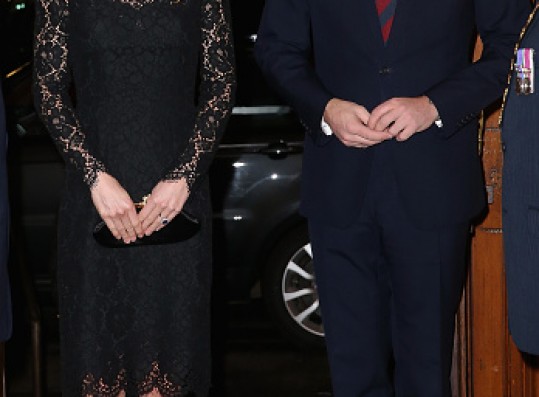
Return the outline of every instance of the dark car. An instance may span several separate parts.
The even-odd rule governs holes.
[[[215,278],[219,293],[226,293],[228,300],[244,300],[261,294],[279,327],[299,344],[321,344],[323,330],[312,266],[312,257],[305,220],[298,214],[300,179],[304,131],[290,108],[282,104],[266,84],[253,58],[253,51],[263,0],[235,1],[231,3],[236,47],[238,86],[236,106],[210,172],[214,217],[214,246]],[[20,220],[20,236],[24,243],[26,259],[31,269],[40,296],[54,291],[56,218],[63,180],[63,163],[32,107],[31,82],[31,68],[30,59],[23,59],[6,74],[5,89],[9,118],[11,179],[15,218]],[[27,49],[19,48],[29,45],[27,40],[15,41],[10,51],[28,55]],[[26,16],[23,20],[31,31],[31,18]],[[17,13],[13,2],[9,2],[10,13]],[[25,3],[24,10],[34,9],[29,0]],[[17,34],[22,30],[19,24]]]

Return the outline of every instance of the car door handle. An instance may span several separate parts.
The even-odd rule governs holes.
[[[295,154],[303,152],[301,146],[291,146],[284,142],[278,142],[276,143],[269,143],[266,147],[261,149],[259,153],[265,154],[272,158],[283,158],[291,154]]]

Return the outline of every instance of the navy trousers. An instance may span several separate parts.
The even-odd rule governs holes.
[[[325,331],[332,380],[335,397],[451,397],[450,376],[455,314],[458,308],[465,277],[469,224],[461,224],[430,230],[418,229],[409,218],[399,196],[399,189],[388,161],[384,161],[388,153],[384,145],[371,149],[376,151],[365,202],[358,220],[345,229],[309,221],[309,228],[314,258],[314,265]]]

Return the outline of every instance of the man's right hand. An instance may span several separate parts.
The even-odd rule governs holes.
[[[122,239],[127,244],[136,240],[137,236],[142,237],[143,233],[141,225],[134,203],[127,192],[116,179],[107,173],[100,171],[98,177],[96,184],[91,188],[91,196],[94,204],[99,214],[116,239]]]
[[[372,146],[386,140],[394,138],[391,134],[385,131],[376,131],[366,127],[369,120],[370,114],[364,107],[352,102],[342,100],[333,97],[327,104],[323,115],[325,122],[329,124],[333,132],[344,145],[351,147],[364,148]]]

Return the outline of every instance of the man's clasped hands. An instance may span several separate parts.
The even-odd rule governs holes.
[[[408,98],[393,98],[382,103],[370,112],[364,107],[355,103],[335,98],[329,101],[324,112],[324,121],[329,124],[333,132],[344,145],[351,147],[364,148],[372,146],[386,140],[393,139],[400,141],[405,141],[418,132],[424,131],[432,125],[438,117],[438,110],[427,96]]]

